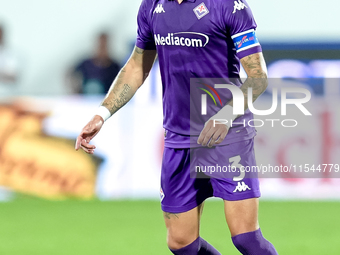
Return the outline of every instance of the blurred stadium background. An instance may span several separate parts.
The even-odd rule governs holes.
[[[131,52],[136,34],[136,17],[140,0],[93,0],[25,1],[13,0],[0,3],[0,22],[5,32],[5,45],[11,57],[17,78],[14,82],[0,82],[0,255],[56,254],[170,254],[166,248],[165,233],[159,202],[159,178],[163,144],[161,88],[158,66],[154,66],[149,78],[130,103],[106,123],[102,131],[94,140],[97,150],[94,157],[73,150],[74,140],[83,126],[91,117],[102,99],[102,95],[72,95],[65,77],[68,70],[82,59],[92,54],[97,34],[106,30],[111,36],[110,52],[117,61],[123,64]],[[305,119],[289,109],[287,118],[299,119],[299,124],[295,129],[271,128],[267,125],[258,129],[256,140],[256,152],[258,164],[270,164],[274,166],[295,164],[299,165],[340,164],[340,31],[336,26],[340,21],[338,13],[340,2],[333,0],[325,2],[312,0],[292,1],[248,0],[258,24],[257,34],[262,45],[271,80],[268,90],[257,104],[265,108],[271,101],[271,92],[274,87],[306,87],[313,95],[307,106],[314,116]],[[260,218],[261,227],[266,235],[277,247],[279,254],[300,255],[340,254],[340,178],[335,171],[323,173],[316,171],[314,177],[307,179],[295,174],[279,174],[273,179],[261,179],[262,191]],[[224,254],[239,254],[232,244],[224,219],[222,201],[211,199],[206,203],[201,234]],[[278,111],[272,118],[281,118]]]

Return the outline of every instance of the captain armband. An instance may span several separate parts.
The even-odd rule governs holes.
[[[260,46],[260,44],[256,36],[255,31],[254,29],[252,29],[236,34],[232,36],[231,37],[234,43],[236,50],[237,53],[257,46]]]

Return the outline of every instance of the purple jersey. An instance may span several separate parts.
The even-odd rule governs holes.
[[[208,115],[201,116],[201,109],[194,105],[200,103],[200,96],[196,95],[199,88],[193,89],[190,83],[194,79],[202,78],[206,79],[213,78],[222,78],[224,83],[233,84],[239,88],[242,84],[239,77],[240,65],[240,59],[248,55],[260,52],[261,48],[255,35],[256,24],[249,6],[244,0],[206,0],[198,2],[194,0],[185,0],[180,4],[175,0],[143,0],[138,15],[138,33],[136,46],[146,50],[157,50],[161,72],[163,91],[163,101],[164,127],[168,132],[164,146],[176,148],[187,148],[190,143],[197,145],[192,137],[197,137],[203,128],[206,121],[215,114],[228,102],[232,99],[230,91],[225,89],[219,89],[218,96],[222,105],[216,104],[208,109]],[[246,125],[239,127],[231,128],[226,138],[221,145],[248,139],[255,135],[255,129]],[[254,118],[248,109],[243,116],[237,119],[237,123],[243,123]],[[213,88],[215,84],[206,84],[209,88]],[[192,119],[192,116],[199,116],[201,117]],[[196,103],[192,104],[193,99]]]

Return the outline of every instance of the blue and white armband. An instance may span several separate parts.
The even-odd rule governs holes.
[[[260,46],[260,44],[255,34],[255,30],[253,29],[252,29],[233,35],[231,37],[234,43],[236,49],[236,53],[238,53],[257,46]]]

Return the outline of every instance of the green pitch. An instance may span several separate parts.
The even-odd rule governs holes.
[[[171,254],[166,247],[165,229],[159,204],[157,201],[126,201],[104,202],[97,201],[83,202],[79,201],[51,202],[35,199],[21,198],[12,202],[6,203],[0,203],[0,255],[7,255],[110,255],[144,255],[154,255]],[[295,255],[336,255],[340,254],[340,202],[268,202],[262,201],[260,205],[260,223],[264,234],[276,247],[280,254]],[[204,211],[201,228],[202,236],[224,254],[233,255],[239,254],[232,244],[223,215],[223,202],[214,200],[207,202]]]

